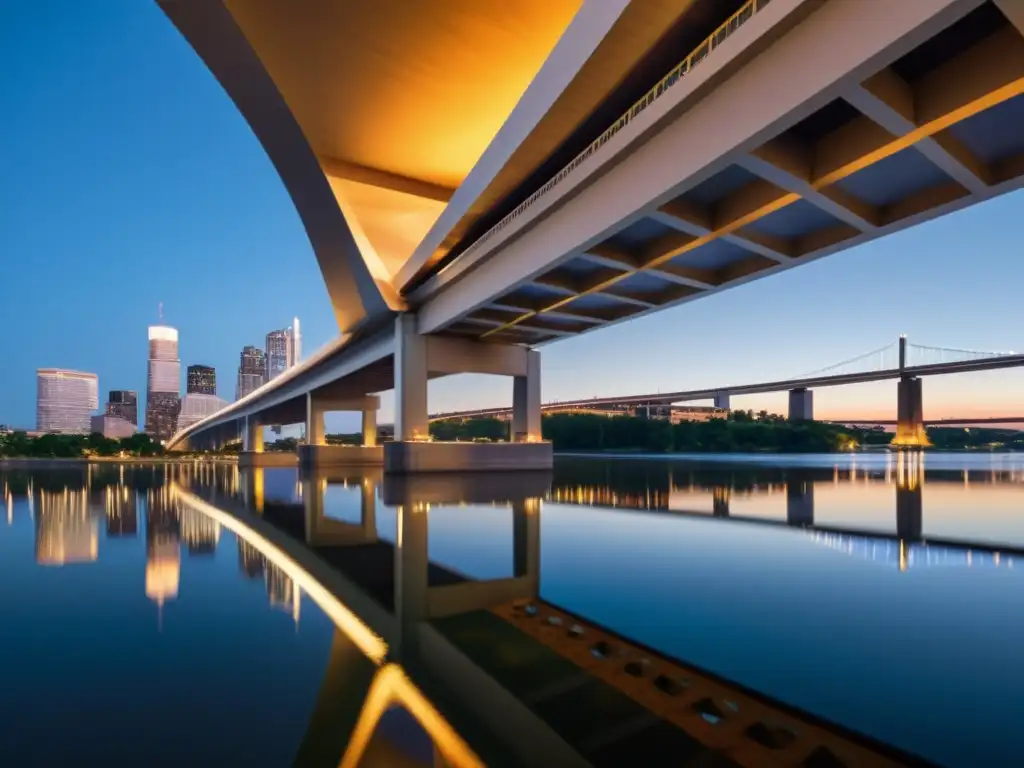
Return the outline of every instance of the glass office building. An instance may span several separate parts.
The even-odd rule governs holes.
[[[59,433],[89,433],[91,426],[91,416],[98,408],[98,378],[95,374],[63,369],[48,368],[37,370],[37,431]]]

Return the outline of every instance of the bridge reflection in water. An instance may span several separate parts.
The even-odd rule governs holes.
[[[671,514],[685,517],[726,520],[739,524],[785,526],[804,529],[815,544],[900,568],[958,566],[1013,568],[1015,556],[1024,555],[1024,546],[989,542],[984,540],[925,534],[926,455],[901,453],[886,458],[883,466],[824,467],[728,465],[711,461],[688,463],[665,461],[564,461],[557,464],[548,500],[558,503]],[[866,530],[863,524],[847,525],[818,521],[815,490],[839,488],[847,494],[865,487],[890,487],[892,515],[885,530]],[[927,486],[931,492],[961,486],[1000,488],[1011,484],[1024,488],[1024,474],[1019,470],[927,470]],[[783,504],[770,504],[783,514],[769,516],[735,511],[781,499]]]
[[[434,765],[528,765],[533,766],[640,765],[909,765],[919,760],[655,651],[540,598],[541,501],[568,493],[549,472],[535,475],[385,477],[369,468],[297,477],[294,472],[199,465],[178,471],[174,488],[180,505],[207,515],[262,552],[335,621],[338,631],[322,688],[296,765],[383,765],[391,754],[384,721],[396,705],[410,713],[434,743]],[[447,506],[485,506],[512,512],[512,574],[489,580],[474,579],[427,557],[431,514]],[[340,492],[359,512],[342,519],[326,510],[325,497]],[[394,543],[380,535],[380,511],[396,515]],[[600,497],[602,487],[575,485],[577,496]],[[718,511],[726,513],[729,494],[720,491]]]

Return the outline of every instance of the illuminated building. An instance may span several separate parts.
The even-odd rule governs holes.
[[[132,436],[136,431],[136,426],[125,419],[120,417],[104,414],[91,417],[90,432],[102,434],[105,438],[120,439]]]
[[[154,439],[160,441],[168,439],[177,430],[177,419],[180,408],[180,361],[178,355],[178,333],[176,329],[163,325],[149,326],[148,334],[149,342],[149,350],[145,431]]]
[[[290,352],[290,356],[288,362],[289,369],[301,362],[302,350],[302,340],[299,319],[295,316],[290,332],[291,341]]]
[[[178,429],[184,429],[211,415],[227,405],[225,401],[215,395],[205,394],[189,393],[182,399],[177,422]]]
[[[110,390],[105,410],[107,415],[121,418],[129,422],[137,427],[138,423],[138,399],[136,391],[120,390]]]
[[[236,394],[236,399],[240,399],[248,395],[263,385],[267,379],[266,355],[263,350],[253,346],[245,346],[241,352]]]
[[[186,380],[186,394],[216,395],[216,372],[213,367],[204,365],[197,364],[188,366]]]
[[[291,348],[292,344],[290,329],[270,331],[266,337],[266,368],[267,380],[272,380],[287,370],[292,356]]]
[[[90,416],[98,407],[98,378],[95,374],[55,368],[37,369],[37,431],[44,433],[88,433],[90,429]]]

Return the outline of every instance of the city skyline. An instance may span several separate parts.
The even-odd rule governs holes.
[[[294,208],[264,153],[223,91],[154,6],[100,13],[71,4],[55,23],[44,23],[39,8],[18,8],[0,32],[0,61],[26,77],[4,83],[4,100],[25,117],[6,133],[12,183],[0,190],[0,227],[5,252],[24,255],[5,268],[5,288],[12,299],[0,303],[0,321],[19,329],[9,351],[15,374],[0,384],[0,423],[30,427],[34,405],[32,370],[54,364],[96,372],[107,384],[143,392],[138,333],[163,299],[182,338],[181,358],[234,372],[241,342],[264,338],[267,328],[301,308],[311,350],[338,337],[323,281]],[[1024,266],[1014,257],[1015,225],[1024,197],[1018,192],[796,269],[683,306],[556,344],[543,363],[543,400],[688,389],[788,376],[819,368],[887,343],[901,332],[923,343],[975,349],[1021,349],[1022,342],[1015,287],[1024,277]],[[1012,371],[928,379],[924,394],[926,417],[994,415],[1017,410],[1024,372]],[[430,411],[506,405],[512,400],[509,383],[491,377],[461,376],[430,383]],[[814,403],[819,414],[890,418],[895,411],[894,386],[865,385],[818,391]],[[45,252],[56,275],[51,292],[61,311],[24,321],[28,297],[37,293],[41,269],[30,255]],[[785,412],[784,396],[734,398],[734,407]],[[177,273],[203,275],[203,280],[153,281],[150,273],[159,263],[174,263]],[[130,287],[99,314],[93,297],[109,292],[111,273]],[[63,93],[66,106],[36,105],[34,93]],[[354,428],[354,418],[330,416],[328,429]],[[381,423],[392,420],[391,394],[382,397]],[[66,227],[46,227],[54,208],[61,210]],[[75,126],[58,118],[66,109],[84,116]],[[119,228],[102,225],[111,210],[118,210]],[[33,148],[41,144],[61,148],[43,158]],[[68,49],[75,51],[76,67],[67,66]],[[150,151],[155,141],[165,148],[157,157]],[[130,331],[111,335],[111,326]]]

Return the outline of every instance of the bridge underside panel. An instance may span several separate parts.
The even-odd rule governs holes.
[[[864,52],[846,63],[828,51],[845,49],[852,30],[870,23],[872,13],[889,13],[889,4],[827,3],[760,57],[757,68],[738,74],[544,218],[523,228],[466,272],[425,305],[423,329],[449,328],[461,334],[543,343],[698,298],[873,239],[1022,186],[1024,170],[1024,36],[994,4],[931,0],[903,8],[907,32],[879,46],[876,33],[865,37]],[[776,101],[794,105],[777,118],[761,97],[755,110],[739,110],[744,129],[719,123],[716,132],[746,136],[731,149],[696,160],[678,148],[689,144],[694,154],[715,142],[699,140],[739,104],[789,81],[814,80],[792,72],[796,61],[804,68],[817,57],[837,70],[835,80]],[[495,295],[494,284],[510,286]]]

